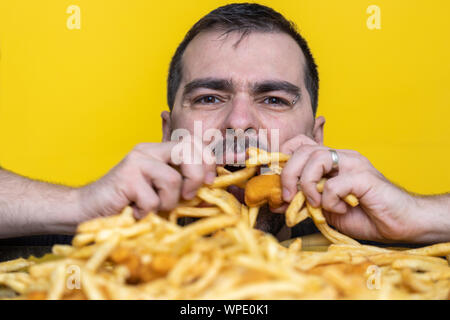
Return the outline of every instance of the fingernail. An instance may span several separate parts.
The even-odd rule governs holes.
[[[205,183],[208,184],[212,184],[214,181],[216,177],[215,173],[213,172],[208,172],[206,175],[205,179]]]
[[[290,193],[288,189],[287,188],[283,188],[283,198],[284,200],[289,201],[290,199]]]

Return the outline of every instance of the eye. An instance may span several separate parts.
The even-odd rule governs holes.
[[[205,105],[210,105],[220,103],[223,101],[218,98],[218,97],[211,95],[207,95],[196,99],[194,102],[195,103],[199,103]]]
[[[279,106],[289,106],[290,104],[289,102],[284,99],[277,97],[272,96],[270,97],[266,97],[263,101],[264,104]]]

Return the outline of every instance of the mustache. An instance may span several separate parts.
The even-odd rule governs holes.
[[[234,164],[241,165],[245,164],[246,155],[249,148],[253,147],[262,149],[267,150],[267,142],[253,135],[239,134],[229,134],[215,142],[212,150],[218,164]]]
[[[241,153],[245,152],[252,147],[259,148],[264,150],[268,150],[268,144],[266,140],[250,135],[243,134],[241,135],[234,135],[227,135],[215,141],[212,150],[216,155],[221,152],[226,153]]]

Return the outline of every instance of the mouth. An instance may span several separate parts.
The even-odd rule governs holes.
[[[267,150],[267,143],[264,138],[259,139],[254,136],[243,134],[241,135],[233,136],[233,135],[224,137],[223,139],[219,139],[215,144],[213,148],[213,152],[216,158],[216,163],[220,165],[225,165],[228,170],[233,172],[243,168],[245,168],[245,162],[249,157],[247,153],[249,148],[257,148]]]
[[[228,164],[224,166],[224,168],[231,172],[235,172],[243,169],[246,168],[245,164]]]

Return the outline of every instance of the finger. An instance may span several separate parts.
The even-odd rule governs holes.
[[[197,189],[201,187],[203,183],[205,176],[204,169],[202,165],[190,164],[182,164],[181,167],[182,174],[184,178],[182,185],[182,197],[187,200],[189,200],[195,197]]]
[[[204,149],[202,145],[203,162],[203,166],[205,173],[204,183],[207,184],[212,184],[217,175],[216,166],[217,166],[216,162],[216,158],[213,151],[210,147],[204,147]]]
[[[158,160],[165,163],[172,163],[172,152],[173,148],[183,142],[169,141],[171,142],[155,143],[141,143],[135,146],[131,153],[137,153],[145,156],[149,158]]]
[[[280,149],[281,154],[282,153],[289,154],[293,154],[297,149],[303,145],[318,145],[314,140],[310,138],[305,135],[298,135],[283,143]]]
[[[323,213],[327,221],[330,225],[334,227],[341,232],[353,238],[361,240],[365,240],[382,241],[383,239],[380,235],[375,225],[362,209],[358,207],[354,208],[349,207],[347,214],[336,214],[323,210]]]
[[[318,146],[303,145],[295,152],[286,164],[281,173],[281,180],[283,188],[283,201],[290,202],[297,192],[297,184],[303,171],[305,165],[311,153],[323,147]]]
[[[332,170],[332,159],[330,153],[327,149],[317,149],[311,153],[303,169],[300,180],[300,185],[301,189],[307,197],[309,203],[314,207],[318,207],[321,202],[321,195],[317,190],[316,186],[322,177]]]
[[[168,211],[176,207],[179,201],[182,182],[182,176],[178,171],[166,164],[155,160],[144,160],[140,168],[145,177],[149,180],[155,189],[159,197],[160,203],[159,210]]]
[[[215,158],[212,152],[209,148],[204,147],[199,139],[194,139],[192,145],[191,145],[194,151],[193,161],[185,162],[180,165],[181,171],[184,178],[182,188],[182,197],[187,200],[194,198],[197,191],[205,182],[212,183],[216,177]]]
[[[342,199],[347,195],[344,193],[349,192],[350,187],[348,180],[348,175],[337,176],[329,179],[325,182],[321,201],[322,207],[326,210],[335,213],[343,214],[347,212],[348,208],[346,203]]]
[[[156,193],[145,178],[142,175],[133,180],[132,187],[129,191],[129,198],[131,202],[134,202],[137,209],[137,213],[135,210],[135,218],[140,219],[152,211],[158,211],[159,209],[160,200]]]

